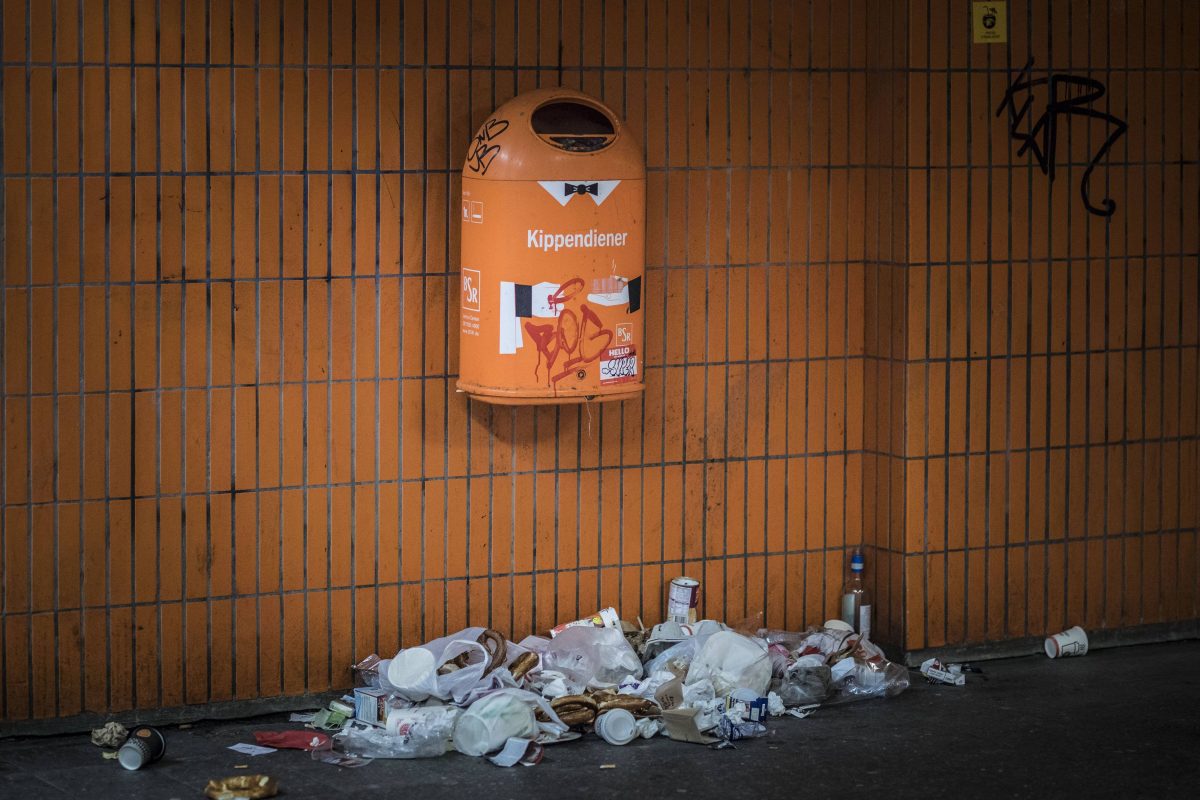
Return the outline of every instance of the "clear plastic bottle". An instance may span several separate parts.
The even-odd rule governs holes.
[[[869,597],[862,581],[864,558],[860,549],[855,549],[850,562],[850,575],[843,589],[841,600],[841,619],[865,638],[870,639],[871,623],[871,607]]]

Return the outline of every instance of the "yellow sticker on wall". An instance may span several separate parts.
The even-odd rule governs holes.
[[[1005,0],[976,0],[973,4],[973,39],[975,43],[1003,43],[1007,41],[1007,13]]]

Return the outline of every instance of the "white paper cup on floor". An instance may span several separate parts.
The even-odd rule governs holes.
[[[595,732],[608,743],[614,745],[625,745],[638,736],[637,721],[629,711],[620,708],[607,711],[598,717],[594,724]]]
[[[1046,655],[1051,658],[1086,655],[1088,648],[1088,638],[1086,633],[1080,626],[1076,626],[1047,638],[1044,643]]]

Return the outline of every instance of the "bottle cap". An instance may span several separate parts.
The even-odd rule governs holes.
[[[863,555],[859,552],[855,552],[852,556],[850,564],[851,571],[855,572],[859,572],[863,571],[864,563]]]

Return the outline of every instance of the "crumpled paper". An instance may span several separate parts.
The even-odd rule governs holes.
[[[204,789],[205,795],[213,800],[256,800],[275,796],[278,792],[278,785],[275,778],[265,775],[239,775],[221,779],[209,780]]]
[[[100,747],[113,748],[119,747],[128,736],[128,729],[118,722],[110,721],[103,726],[91,731],[91,740],[93,744]]]

